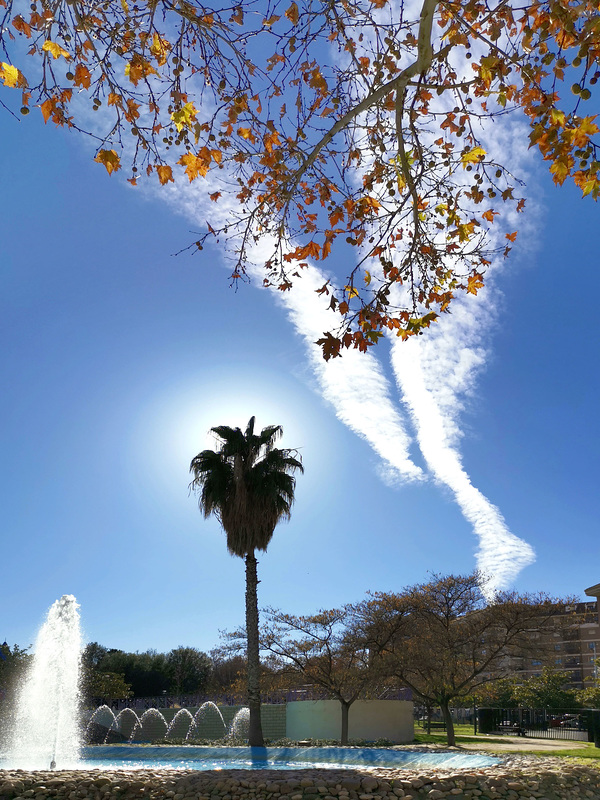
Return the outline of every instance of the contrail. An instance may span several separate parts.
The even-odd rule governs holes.
[[[275,299],[284,306],[297,332],[304,340],[312,370],[324,399],[332,406],[337,418],[351,430],[370,445],[387,467],[385,477],[388,481],[407,483],[426,479],[423,471],[410,457],[411,436],[406,432],[406,424],[403,413],[392,400],[392,388],[377,357],[371,353],[362,354],[354,350],[346,351],[343,357],[324,362],[320,347],[314,343],[335,323],[335,316],[328,310],[329,298],[316,292],[328,279],[316,266],[308,265],[289,291],[270,290]],[[202,184],[195,184],[171,187],[166,195],[173,208],[196,222],[204,221],[210,206],[211,217],[214,221],[214,204],[209,201]],[[248,249],[249,261],[248,272],[260,288],[264,275],[259,264],[264,264],[273,251],[273,240],[264,237]],[[223,222],[235,207],[235,201],[224,193],[218,204],[218,212]],[[155,191],[157,197],[165,197],[164,189]]]
[[[490,600],[498,590],[507,588],[522,569],[535,560],[534,550],[528,544],[510,532],[499,510],[473,485],[461,462],[460,456],[453,443],[459,434],[455,420],[443,414],[442,405],[426,384],[426,374],[443,372],[444,362],[437,357],[434,369],[425,356],[419,340],[406,341],[392,345],[392,363],[404,402],[409,410],[416,430],[420,448],[429,468],[436,478],[450,488],[461,511],[479,538],[479,546],[476,554],[479,571],[489,579],[482,589]],[[447,382],[441,382],[440,390],[449,405],[456,392]],[[464,357],[469,349],[463,348],[459,356]],[[434,353],[436,349],[433,344],[429,349]]]

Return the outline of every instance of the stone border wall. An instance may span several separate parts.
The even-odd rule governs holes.
[[[528,759],[529,766],[502,765],[474,771],[459,772],[399,770],[338,770],[257,771],[229,770],[217,772],[178,772],[166,770],[115,771],[33,772],[0,770],[0,800],[166,800],[398,800],[541,800],[600,800],[600,769],[590,766],[580,766],[564,760]]]

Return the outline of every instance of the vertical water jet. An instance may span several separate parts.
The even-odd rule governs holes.
[[[72,768],[78,764],[81,744],[80,715],[80,672],[82,645],[79,608],[74,596],[64,595],[52,605],[36,639],[34,658],[18,694],[16,709],[9,736],[6,761],[9,767],[25,769]]]

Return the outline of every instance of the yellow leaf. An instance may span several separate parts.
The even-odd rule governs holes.
[[[365,271],[365,278],[364,276],[365,285],[370,285],[372,278],[371,274],[369,271]]]
[[[461,162],[464,168],[469,164],[478,163],[484,159],[486,152],[483,147],[479,146],[473,148],[469,151],[461,156]]]
[[[171,118],[175,124],[175,125],[179,133],[184,128],[191,128],[196,118],[197,112],[192,102],[188,102],[179,109],[171,114]]]
[[[155,57],[158,65],[162,66],[166,63],[169,51],[170,51],[171,47],[170,43],[155,32],[153,36],[153,40],[149,50]]]
[[[51,53],[54,59],[58,59],[62,55],[66,60],[70,60],[71,58],[70,54],[60,46],[60,45],[49,40],[46,40],[42,46],[42,50]]]
[[[116,151],[112,150],[100,150],[94,160],[99,163],[103,164],[106,168],[108,173],[110,174],[120,168],[120,160]]]
[[[357,297],[359,296],[359,292],[353,287],[349,285],[348,285],[344,287],[348,295],[348,298],[352,298]]]
[[[22,87],[26,87],[26,80],[20,71],[16,67],[4,62],[0,62],[0,77],[2,78],[4,85],[10,88]]]

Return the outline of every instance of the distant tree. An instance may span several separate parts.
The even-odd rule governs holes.
[[[348,625],[349,619],[347,608],[323,610],[308,616],[295,616],[273,609],[267,609],[265,614],[267,618],[261,629],[261,646],[272,655],[272,666],[276,667],[280,675],[289,677],[297,684],[301,676],[305,684],[311,684],[323,690],[328,696],[339,701],[341,708],[341,723],[340,740],[342,745],[348,745],[350,707],[360,697],[366,697],[368,688],[376,681],[376,675],[370,662],[370,654],[364,643]]]
[[[247,663],[244,655],[236,655],[224,654],[220,648],[216,648],[210,652],[212,666],[209,685],[209,690],[212,694],[219,695],[237,694],[240,685],[247,686]],[[244,696],[247,690],[244,687]]]
[[[600,685],[594,685],[596,686],[591,685],[584,688],[576,693],[576,696],[578,704],[586,708],[600,709]]]
[[[181,646],[171,651],[167,656],[166,661],[167,671],[171,681],[169,691],[176,694],[202,693],[206,691],[209,681],[212,668],[212,663],[207,654],[191,647]]]
[[[515,695],[515,689],[519,682],[518,678],[513,677],[509,678],[502,678],[492,683],[479,687],[475,697],[475,701],[478,706],[500,708],[512,708],[518,705]]]
[[[0,700],[7,702],[14,692],[20,680],[22,679],[31,660],[32,656],[27,652],[29,648],[21,648],[16,644],[11,647],[5,641],[0,647]]]
[[[566,687],[571,679],[570,673],[554,670],[548,667],[543,667],[540,676],[532,676],[515,686],[513,693],[518,706],[528,708],[534,708],[555,709],[568,708],[578,705],[576,691]]]
[[[487,603],[481,591],[482,576],[475,573],[467,576],[434,576],[430,582],[416,585],[397,595],[378,593],[355,607],[355,615],[362,617],[365,630],[371,628],[372,648],[383,659],[383,671],[407,686],[424,702],[440,707],[446,724],[448,744],[455,745],[454,727],[450,709],[452,703],[474,694],[479,688],[511,674],[515,659],[531,652],[531,629],[542,630],[564,606],[543,595],[519,595],[515,593],[499,593],[493,602]]]
[[[134,695],[130,684],[126,683],[123,674],[119,674],[95,670],[88,673],[83,685],[83,692],[84,696],[88,701],[92,700],[97,704],[110,704],[113,700],[130,698]]]
[[[101,657],[96,671],[124,676],[125,683],[130,685],[135,697],[143,697],[160,695],[169,690],[170,682],[167,666],[167,655],[151,650],[141,653],[129,653],[116,649],[108,649]],[[93,653],[102,653],[98,650],[92,650]]]
[[[264,427],[259,435],[254,432],[255,418],[251,417],[245,432],[238,428],[220,426],[212,429],[219,439],[218,450],[204,450],[192,459],[190,470],[194,476],[190,486],[198,495],[199,507],[206,519],[213,514],[221,524],[226,534],[228,551],[246,561],[246,617],[249,723],[249,741],[251,746],[264,746],[260,714],[260,686],[259,621],[257,595],[258,584],[256,550],[266,550],[279,520],[290,517],[295,488],[294,472],[303,470],[301,462],[292,450],[275,448],[275,443],[282,433],[281,426]]]
[[[82,654],[82,663],[85,668],[101,668],[102,662],[109,652],[109,649],[96,642],[91,642],[86,645]]]

